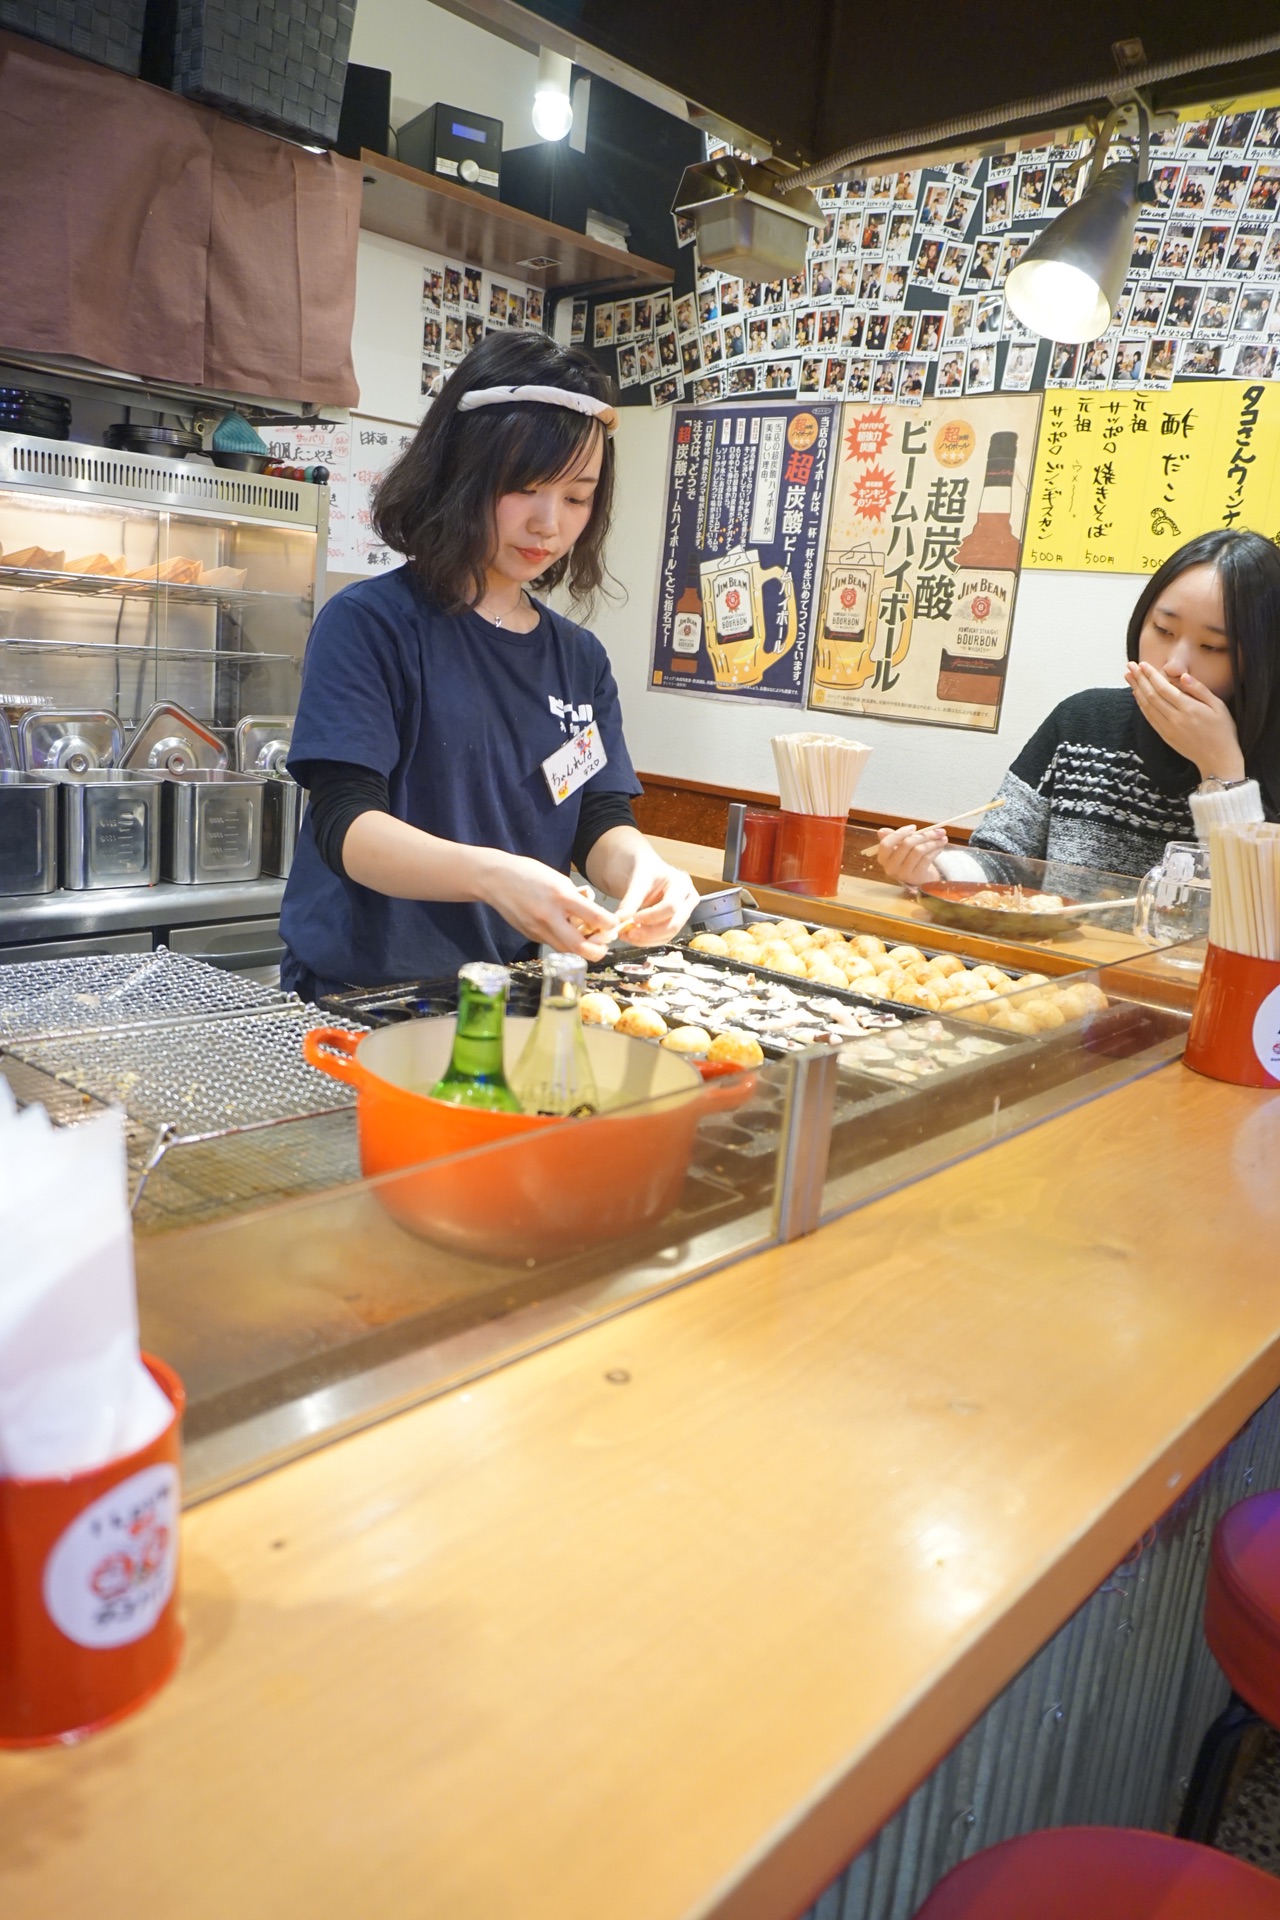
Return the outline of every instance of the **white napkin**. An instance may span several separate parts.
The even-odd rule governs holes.
[[[172,1417],[169,1402],[140,1362],[123,1115],[113,1110],[74,1127],[54,1128],[38,1106],[17,1113],[8,1085],[0,1077],[0,1477],[50,1477],[91,1470],[149,1443]]]

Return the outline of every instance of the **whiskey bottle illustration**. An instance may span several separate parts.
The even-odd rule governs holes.
[[[943,647],[937,685],[938,700],[981,706],[998,706],[1005,677],[1011,619],[1021,546],[1012,524],[1013,482],[1018,436],[1013,432],[997,432],[991,436],[977,521],[956,551],[956,592],[947,644]]]
[[[697,662],[702,643],[703,625],[703,610],[700,579],[700,557],[695,547],[689,554],[684,588],[675,606],[672,630],[670,670],[677,673],[692,673],[697,671]]]

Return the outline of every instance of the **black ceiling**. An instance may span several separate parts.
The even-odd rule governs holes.
[[[858,142],[897,134],[1060,89],[1105,83],[1115,70],[1110,47],[1119,38],[1140,38],[1151,64],[1280,32],[1277,0],[1218,0],[1211,6],[1174,0],[1070,0],[1028,5],[1022,0],[959,0],[959,5],[874,6],[847,0],[535,0],[523,0],[524,8],[773,143],[778,152],[813,160]],[[1265,62],[1156,86],[1155,105],[1224,100],[1246,88],[1280,84],[1280,54]]]

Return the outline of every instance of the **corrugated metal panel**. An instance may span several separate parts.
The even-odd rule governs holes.
[[[1213,1529],[1224,1511],[1251,1492],[1280,1487],[1280,1394],[1273,1397],[1101,1587],[999,1696],[979,1722],[811,1909],[805,1920],[909,1920],[934,1885],[961,1859],[1007,1837],[1044,1827],[1089,1823],[1172,1829],[1201,1736],[1226,1701],[1228,1689],[1203,1639],[1200,1623],[1208,1551]]]

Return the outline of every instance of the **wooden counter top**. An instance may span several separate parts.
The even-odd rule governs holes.
[[[189,1650],[177,1679],[145,1712],[76,1749],[0,1756],[0,1910],[7,1919],[344,1920],[425,1915],[441,1920],[676,1920],[676,1916],[798,1914],[1017,1670],[1280,1383],[1280,1100],[1202,1081],[1176,1065],[880,1201],[813,1236],[706,1278],[192,1511],[184,1526]]]

